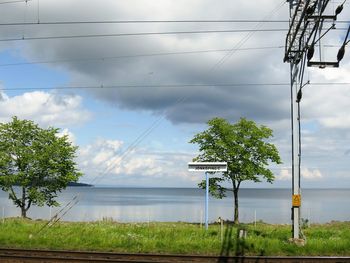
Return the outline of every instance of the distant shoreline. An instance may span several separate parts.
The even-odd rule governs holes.
[[[93,185],[84,183],[73,182],[69,182],[67,186],[72,187],[93,187]]]
[[[85,183],[71,182],[70,182],[66,185],[69,187],[93,187],[94,185],[89,184]],[[18,184],[14,184],[16,185],[15,186],[20,187],[22,186]]]
[[[198,187],[173,187],[153,186],[149,186],[151,187],[145,186],[128,186],[108,185],[93,185],[81,183],[76,183],[80,185],[75,185],[78,186],[88,186],[98,188],[103,188],[124,189],[175,189],[192,189],[205,190]],[[257,187],[256,188],[252,187],[243,187],[239,189],[242,190],[291,190],[291,188],[285,187],[278,187],[274,188],[262,187],[261,188]],[[315,187],[309,188],[311,187],[306,187],[302,189],[305,190],[349,190],[350,188],[350,187],[344,187],[338,188],[340,187],[335,187],[321,188]],[[227,191],[230,191],[229,187]]]

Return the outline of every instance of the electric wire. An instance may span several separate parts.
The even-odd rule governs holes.
[[[0,91],[16,91],[37,90],[71,90],[75,89],[79,90],[92,89],[117,89],[140,88],[177,88],[200,87],[210,87],[214,88],[221,87],[245,87],[268,86],[290,86],[290,83],[284,83],[234,83],[224,84],[220,83],[206,84],[169,84],[147,85],[149,84],[141,85],[106,85],[82,86],[67,86],[45,87],[37,87],[15,88],[1,88]],[[337,86],[350,85],[350,82],[309,82],[308,85],[313,86]]]
[[[186,31],[178,31],[156,32],[146,32],[124,33],[98,34],[93,34],[71,35],[49,36],[26,37],[26,36],[10,38],[4,38],[0,39],[0,42],[26,41],[39,40],[44,40],[65,39],[88,38],[95,38],[118,37],[141,36],[166,35],[197,34],[201,34],[224,33],[233,33],[256,32],[283,32],[287,30],[282,28],[273,28],[269,29],[239,29],[217,30],[208,30]]]
[[[124,59],[131,58],[148,57],[161,56],[180,55],[193,54],[210,53],[219,52],[226,52],[232,49],[212,49],[210,50],[200,50],[188,51],[170,52],[150,53],[130,55],[113,56],[109,56],[96,58],[84,58],[70,59],[54,60],[32,61],[27,62],[9,63],[0,64],[0,67],[19,66],[25,65],[42,64],[52,64],[56,63],[75,62],[101,61],[112,60]],[[271,46],[269,47],[250,47],[237,49],[237,51],[262,50],[273,49],[280,49],[285,47],[283,46]]]
[[[297,107],[298,113],[297,111],[298,129],[298,146],[299,150],[298,155],[298,172],[299,178],[298,180],[299,184],[299,188],[300,190],[301,168],[302,153],[301,148],[302,143],[301,140],[301,109],[300,105],[302,97],[302,89],[311,82],[308,81],[307,83],[303,84],[307,57],[307,53],[303,51],[303,55],[301,63],[302,63],[302,66],[299,72],[299,82],[300,84],[299,89],[297,95]]]
[[[315,41],[314,39],[313,43],[316,44],[331,30],[334,29],[332,30],[336,29],[335,26],[335,24],[332,24],[318,39]]]
[[[40,23],[40,0],[37,0],[37,23],[41,24]]]
[[[222,19],[218,20],[212,19],[214,20],[111,20],[89,21],[54,21],[24,22],[20,22],[0,23],[0,26],[22,26],[45,25],[70,25],[89,24],[87,25],[94,24],[146,24],[169,23],[261,23],[259,22],[266,23],[287,23],[287,20],[250,20],[228,19],[226,20]]]
[[[230,58],[231,58],[234,53],[235,53],[237,49],[242,47],[253,35],[256,31],[252,31],[250,32],[242,38],[240,40],[237,44],[233,46],[234,47],[216,63],[211,69],[212,70],[213,70],[220,67],[222,65]],[[267,19],[272,16],[282,8],[286,2],[284,1],[282,1],[266,16],[262,19],[264,20]],[[257,24],[256,24],[253,30],[258,30],[262,24],[261,22]]]
[[[146,24],[169,23],[288,23],[288,20],[267,20],[269,19],[264,20],[244,19],[206,19],[208,20],[202,19],[188,19],[186,20],[109,20],[87,21],[48,21],[26,22],[20,22],[0,23],[0,26],[23,26],[46,25],[63,25],[96,24]],[[348,20],[340,20],[336,23],[343,23],[348,24],[350,21]],[[23,0],[19,2],[24,2]]]
[[[130,154],[135,150],[138,145],[150,134],[158,127],[159,127],[166,117],[166,114],[167,110],[164,110],[156,120],[145,130],[135,139],[121,155],[114,159],[119,159],[119,160],[118,164],[122,164],[122,163],[126,158]],[[96,184],[102,180],[109,172],[115,168],[116,167],[112,165],[112,166],[106,168],[105,170],[100,177],[96,177],[88,184]],[[173,106],[174,107],[182,103],[186,100],[185,96],[177,100]]]
[[[2,4],[8,4],[19,3],[23,3],[24,2],[26,3],[33,0],[13,0],[15,1],[10,1],[0,2],[0,6]]]
[[[346,35],[344,39],[343,46],[347,45],[348,44],[350,40],[348,41],[347,41],[350,31],[350,25],[349,25]]]
[[[157,127],[159,126],[164,116],[161,116],[153,122],[149,127],[140,134],[138,136],[126,149],[126,150],[122,152],[120,156],[118,156],[110,161],[112,165],[108,167],[107,165],[106,169],[100,174],[103,175],[99,177],[95,176],[93,180],[88,183],[92,185],[96,184],[102,180],[105,176],[115,168],[115,165],[113,165],[114,160],[115,161],[117,161],[117,165],[121,165],[124,160],[139,144],[146,137]]]
[[[39,235],[41,232],[47,228],[52,226],[62,218],[72,207],[78,203],[78,199],[79,195],[80,194],[76,195],[64,206],[51,217],[49,221],[44,224],[35,234],[35,235]]]

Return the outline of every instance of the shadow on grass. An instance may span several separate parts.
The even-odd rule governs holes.
[[[230,262],[239,263],[244,263],[245,261],[244,255],[248,252],[250,248],[254,249],[254,245],[252,244],[249,246],[245,239],[246,232],[245,228],[238,225],[231,224],[229,223],[226,229],[224,234],[220,253],[220,257],[218,261],[220,263],[226,263]],[[258,263],[264,260],[257,258],[255,262]],[[264,256],[264,251],[261,251],[261,256]],[[228,258],[231,256],[236,256],[233,258]]]

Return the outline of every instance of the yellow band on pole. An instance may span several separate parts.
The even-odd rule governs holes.
[[[300,207],[301,205],[301,195],[299,194],[295,194],[297,195],[293,195],[292,198],[292,206],[295,207]]]

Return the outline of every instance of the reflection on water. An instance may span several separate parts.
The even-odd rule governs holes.
[[[62,219],[69,221],[94,221],[106,218],[122,222],[172,221],[203,222],[204,214],[204,191],[199,189],[155,188],[113,188],[91,187],[69,187],[59,195],[58,202],[63,206],[72,200],[73,196],[78,196],[79,201]],[[240,189],[240,221],[245,222],[253,222],[256,214],[256,219],[271,223],[290,223],[291,192],[287,189]],[[333,220],[345,221],[350,219],[349,201],[350,189],[305,189],[303,195],[302,218],[308,218],[313,222],[327,222]],[[232,220],[233,216],[233,198],[231,194],[221,200],[210,198],[209,203],[209,220],[214,221],[219,217]],[[9,199],[7,193],[0,191],[0,200],[1,216],[10,217],[21,215],[19,209],[15,207]],[[29,210],[28,216],[34,219],[48,219],[62,208],[33,207]]]

